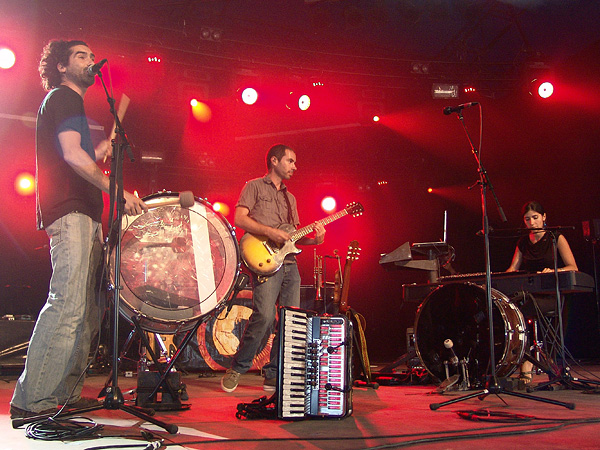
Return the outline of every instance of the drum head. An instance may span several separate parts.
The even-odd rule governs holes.
[[[225,218],[213,210],[207,202],[199,199],[189,208],[183,208],[178,203],[178,194],[169,192],[154,195],[144,198],[149,207],[149,212],[136,216],[125,216],[123,221],[121,255],[121,312],[130,320],[135,315],[144,329],[158,333],[172,333],[193,327],[193,320],[209,313],[229,297],[239,271],[240,261],[238,245],[233,230]]]
[[[415,326],[415,346],[418,355],[427,370],[439,382],[446,379],[446,370],[443,362],[451,360],[451,352],[444,345],[446,338],[453,341],[453,349],[459,360],[468,359],[469,378],[480,381],[489,371],[490,356],[489,333],[486,291],[480,286],[469,283],[453,283],[438,287],[426,298],[417,311]],[[517,308],[501,293],[493,288],[492,292],[493,308],[494,343],[494,356],[498,375],[503,376],[511,375],[523,355],[525,330],[524,320]],[[458,373],[458,369],[450,367],[450,375]]]

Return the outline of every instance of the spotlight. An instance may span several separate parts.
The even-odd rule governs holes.
[[[0,48],[0,68],[3,69],[10,69],[15,64],[16,58],[16,57],[13,51],[7,48]]]
[[[210,107],[205,103],[197,100],[197,99],[193,99],[189,102],[192,108],[192,114],[198,121],[206,123],[210,120],[212,116],[212,112]]]
[[[298,94],[292,91],[291,90],[288,96],[288,100],[286,103],[286,108],[290,110],[295,110],[296,108],[302,111],[308,110],[311,104],[311,100],[308,94]]]
[[[214,202],[212,206],[214,211],[221,213],[223,216],[227,216],[229,214],[230,210],[229,206],[227,204],[220,202]]]
[[[252,105],[256,103],[258,99],[258,93],[254,88],[248,87],[241,90],[241,98],[243,102],[244,103],[248,105]]]
[[[545,81],[540,84],[537,91],[539,96],[542,98],[548,98],[553,94],[554,90],[553,84],[551,82]]]
[[[553,95],[554,91],[554,87],[552,82],[548,79],[539,77],[531,80],[529,87],[529,94],[535,97],[538,97],[543,99],[547,99]]]
[[[326,197],[321,200],[321,207],[325,212],[330,213],[336,210],[336,201],[333,197],[329,196]]]
[[[305,111],[310,107],[311,101],[309,96],[305,94],[304,94],[299,97],[298,104],[298,106],[300,110]]]
[[[20,195],[25,196],[29,196],[34,194],[35,188],[35,181],[33,175],[29,173],[20,173],[16,178],[14,183],[16,192]]]

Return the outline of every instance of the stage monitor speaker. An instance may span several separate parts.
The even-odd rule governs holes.
[[[35,324],[34,320],[8,320],[2,319],[0,322],[0,375],[19,375],[23,370],[29,341]]]

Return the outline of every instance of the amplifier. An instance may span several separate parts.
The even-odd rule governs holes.
[[[34,320],[10,320],[2,319],[0,322],[0,374],[5,375],[19,375],[23,370],[29,341],[35,324]]]

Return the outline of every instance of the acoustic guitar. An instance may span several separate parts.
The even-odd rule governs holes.
[[[240,247],[242,259],[248,268],[260,276],[272,275],[280,269],[284,261],[285,257],[289,254],[297,254],[301,252],[296,246],[295,242],[304,237],[313,231],[313,224],[290,232],[291,238],[282,245],[278,245],[264,236],[247,233],[240,239]],[[318,223],[326,225],[335,221],[347,215],[351,215],[355,217],[361,214],[364,210],[363,206],[357,202],[353,202],[347,205],[345,209],[318,221]]]

